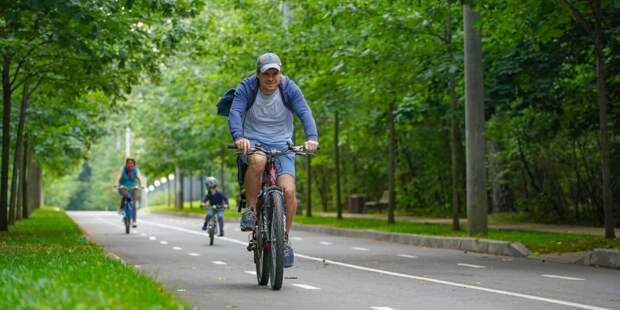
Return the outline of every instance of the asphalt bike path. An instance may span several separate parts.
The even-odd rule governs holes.
[[[441,308],[466,309],[620,309],[620,271],[576,265],[549,263],[526,259],[464,253],[460,251],[424,248],[371,240],[341,237],[293,230],[290,238],[296,254],[294,267],[285,270],[285,277],[282,291],[274,291],[257,285],[251,253],[245,250],[249,233],[239,231],[239,224],[225,223],[225,237],[217,237],[214,246],[208,246],[208,236],[200,230],[203,220],[172,215],[139,213],[139,227],[126,236],[119,215],[112,212],[69,212],[69,214],[92,239],[131,265],[156,279],[172,292],[187,299],[195,307],[205,309],[290,309],[292,305],[296,309],[434,309]]]

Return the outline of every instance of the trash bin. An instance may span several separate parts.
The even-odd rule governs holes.
[[[363,195],[353,194],[349,196],[348,201],[348,212],[351,213],[362,213],[364,212],[363,208],[364,208],[365,199]]]

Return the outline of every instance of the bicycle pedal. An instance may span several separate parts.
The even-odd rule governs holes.
[[[251,252],[255,250],[256,246],[254,241],[250,241],[250,243],[248,245],[246,249],[247,249],[247,251]]]

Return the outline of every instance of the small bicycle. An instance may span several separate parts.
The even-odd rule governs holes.
[[[213,215],[207,224],[207,230],[209,237],[209,244],[211,247],[214,243],[214,237],[216,233],[218,226],[217,221],[218,223],[219,217],[217,208],[221,208],[223,206],[211,206],[209,207],[213,209]]]
[[[121,190],[126,190],[126,194],[124,200],[123,207],[121,211],[121,214],[123,218],[123,222],[125,226],[125,233],[129,235],[132,222],[135,222],[136,215],[136,211],[134,201],[133,193],[140,188],[134,187],[130,188],[123,186],[119,186],[118,189]]]
[[[267,160],[262,178],[262,184],[256,206],[258,211],[256,225],[250,236],[250,240],[247,249],[253,253],[258,285],[266,285],[269,281],[273,290],[278,290],[282,287],[284,269],[285,225],[286,221],[284,191],[277,183],[275,161],[277,157],[288,154],[303,155],[308,156],[313,155],[304,150],[303,146],[290,146],[282,150],[267,150],[258,144],[249,150],[248,155],[259,152],[265,154]],[[229,145],[228,148],[236,149],[236,145]],[[240,196],[244,198],[243,188]]]

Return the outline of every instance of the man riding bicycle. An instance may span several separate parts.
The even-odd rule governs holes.
[[[292,80],[281,74],[281,61],[275,53],[266,53],[257,58],[256,74],[244,79],[237,88],[234,97],[229,116],[229,122],[231,133],[237,148],[245,154],[257,144],[266,149],[285,149],[292,142],[293,134],[293,112],[300,119],[303,126],[306,138],[304,145],[305,150],[311,153],[317,150],[318,144],[318,135],[316,125],[311,111],[299,87]],[[295,187],[295,158],[293,154],[277,157],[275,164],[278,185],[283,188],[286,206],[286,226],[284,258],[285,267],[292,266],[294,257],[293,250],[289,245],[288,238],[297,206]],[[244,158],[248,166],[244,179],[248,210],[243,215],[241,221],[241,228],[245,231],[253,229],[255,225],[257,200],[261,183],[261,178],[266,162],[266,155],[258,151]]]
[[[120,207],[121,211],[126,200],[129,196],[131,194],[133,206],[133,218],[132,227],[136,228],[137,226],[136,219],[137,221],[137,211],[135,206],[136,196],[135,196],[137,187],[143,187],[142,178],[141,176],[135,160],[132,158],[127,158],[125,164],[118,173],[115,180],[114,184],[118,189],[119,193],[122,197]]]
[[[201,202],[201,209],[205,206],[207,202],[215,208],[209,208],[202,229],[203,231],[207,229],[207,225],[216,212],[218,217],[218,224],[220,231],[219,235],[220,237],[224,236],[224,209],[228,207],[228,199],[225,194],[221,191],[217,191],[218,180],[214,177],[211,176],[206,179],[205,184],[207,188],[207,193],[204,197]]]

